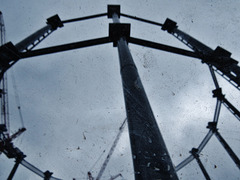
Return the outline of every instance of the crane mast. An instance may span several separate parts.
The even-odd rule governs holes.
[[[105,170],[110,159],[116,147],[122,133],[124,129],[127,119],[126,117],[124,120],[124,121],[119,129],[119,131],[113,143],[113,145],[112,145],[110,150],[100,170],[96,178],[96,180],[100,180],[100,179],[103,174],[104,170]],[[118,174],[114,179],[119,176]],[[113,179],[112,177],[111,179]]]
[[[0,10],[0,26],[1,38],[0,36],[1,41],[1,45],[3,45],[5,42],[5,28],[3,18],[2,12]]]
[[[1,124],[5,126],[7,131],[6,133],[8,137],[10,132],[9,115],[8,99],[7,86],[7,77],[6,73],[5,73],[0,80],[0,89],[1,107]],[[0,12],[0,32],[1,40],[0,45],[6,44],[5,43],[6,39],[5,32],[5,27],[2,12]]]
[[[52,176],[53,173],[49,171],[43,172],[31,164],[24,160],[25,156],[22,151],[13,145],[12,140],[17,137],[27,129],[25,127],[21,128],[14,134],[10,135],[9,119],[9,115],[7,87],[7,80],[6,71],[13,65],[18,61],[19,57],[18,52],[25,52],[30,51],[44,39],[59,27],[62,27],[63,25],[57,14],[47,19],[47,24],[42,28],[21,41],[14,46],[11,42],[5,44],[5,29],[2,12],[0,10],[0,34],[1,38],[0,47],[0,87],[1,109],[0,136],[0,153],[4,153],[8,158],[15,158],[15,164],[13,168],[8,177],[8,180],[11,180],[15,174],[20,163],[21,164],[36,174],[43,178],[47,180],[60,180]],[[21,121],[22,119],[20,108],[20,104],[18,108],[20,115]],[[23,120],[22,124],[23,126]]]

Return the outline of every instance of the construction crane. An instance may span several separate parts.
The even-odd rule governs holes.
[[[6,133],[9,138],[10,127],[9,120],[9,113],[8,100],[7,83],[7,76],[5,73],[2,78],[0,80],[0,89],[1,107],[1,125],[5,126],[6,128]],[[1,35],[0,41],[0,45],[3,45],[4,44],[6,40],[5,33],[5,27],[4,23],[3,16],[2,12],[0,12],[0,37]]]
[[[104,170],[105,170],[110,159],[115,149],[120,138],[125,126],[127,119],[128,118],[125,118],[122,124],[119,129],[119,131],[113,143],[111,148],[110,149],[108,154],[99,172],[96,178],[96,180],[100,180],[101,177],[104,172]],[[114,176],[114,179],[120,176],[118,175],[116,176]],[[113,177],[111,178],[112,180],[113,178]],[[88,173],[89,175],[89,172]]]
[[[24,132],[26,129],[24,126],[23,119],[21,111],[20,102],[17,92],[16,82],[13,73],[12,75],[13,87],[15,91],[15,97],[20,118],[22,126],[22,128],[19,128],[18,131],[10,135],[9,110],[8,102],[7,81],[7,77],[6,72],[11,66],[18,61],[12,59],[16,56],[17,52],[25,52],[31,50],[44,39],[52,32],[58,28],[56,27],[62,27],[61,24],[59,25],[60,20],[58,20],[58,16],[56,15],[48,19],[46,26],[39,30],[34,33],[17,44],[16,43],[15,48],[12,43],[6,43],[5,28],[4,24],[3,15],[1,11],[0,12],[0,55],[0,87],[1,111],[0,134],[0,153],[4,153],[8,158],[15,158],[15,164],[7,179],[7,180],[11,180],[16,172],[19,165],[20,164],[46,180],[60,180],[52,176],[53,173],[49,171],[43,172],[31,164],[24,160],[26,156],[19,148],[15,147],[12,141]],[[9,53],[11,54],[9,57]]]
[[[10,129],[9,114],[8,95],[7,75],[5,72],[0,80],[0,90],[1,108],[1,124],[0,133],[2,133],[0,141],[2,144],[5,140],[5,143],[8,142],[10,143],[13,139],[17,138],[20,134],[24,132],[26,129],[23,124],[23,120],[22,118],[20,106],[20,102],[19,102],[18,103],[18,109],[21,116],[20,116],[22,124],[22,128],[21,128],[16,132],[14,134],[10,135]],[[0,14],[0,41],[1,39],[0,45],[1,45],[5,44],[6,40],[4,20],[3,19],[3,15],[1,11]],[[14,88],[16,89],[15,79],[14,82]],[[17,95],[15,91],[16,96],[18,100],[19,101],[19,97]]]
[[[0,13],[0,36],[1,34],[0,38],[1,42],[0,40],[1,44],[1,45],[5,43],[5,38],[6,40],[5,35],[5,29],[3,17],[1,10]]]

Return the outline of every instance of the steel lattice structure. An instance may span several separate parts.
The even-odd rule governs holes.
[[[217,127],[222,103],[240,121],[240,112],[225,97],[222,93],[222,90],[218,83],[215,72],[218,73],[239,90],[240,88],[240,68],[237,61],[231,58],[231,53],[219,46],[214,50],[177,28],[177,23],[167,18],[163,24],[121,13],[119,5],[109,5],[107,13],[104,13],[90,16],[65,20],[61,20],[58,15],[53,16],[47,19],[47,25],[14,46],[11,42],[1,45],[0,50],[1,81],[4,73],[13,65],[21,59],[42,55],[108,43],[113,43],[113,46],[118,48],[121,72],[126,111],[134,168],[135,179],[139,180],[144,179],[178,179],[177,172],[193,160],[196,160],[206,179],[210,179],[209,175],[202,163],[199,155],[214,134],[240,170],[240,160],[221,135]],[[155,119],[135,64],[128,47],[128,43],[139,45],[199,59],[208,66],[216,88],[213,92],[213,97],[217,99],[214,119],[208,123],[208,132],[197,148],[193,147],[190,152],[190,156],[178,165],[174,166],[169,155],[168,151]],[[112,18],[113,22],[109,24],[109,36],[105,37],[55,46],[34,50],[32,49],[54,31],[68,23],[102,17],[105,16]],[[166,31],[188,46],[193,51],[190,51],[142,39],[131,37],[130,32],[130,24],[120,23],[120,16],[140,21],[161,27],[163,31]],[[46,180],[57,179],[53,177],[50,171],[43,172],[25,160],[25,155],[17,148],[12,143],[10,138],[6,136],[6,131],[3,127],[1,130],[0,149],[7,157],[16,159],[16,164],[9,176],[10,180],[16,171],[19,163]]]

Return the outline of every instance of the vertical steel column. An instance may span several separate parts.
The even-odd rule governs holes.
[[[146,94],[142,84],[132,57],[127,44],[126,38],[122,36],[117,42],[120,64],[123,88],[128,124],[132,155],[136,180],[142,180],[159,179],[163,180],[170,179],[178,179],[170,157],[162,137],[155,119]],[[112,17],[114,23],[120,23],[118,15],[113,12]]]

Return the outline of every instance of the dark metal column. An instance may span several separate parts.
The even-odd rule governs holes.
[[[119,55],[121,72],[123,87],[128,124],[130,139],[134,169],[135,175],[135,179],[138,180],[163,179],[161,180],[172,179],[178,179],[170,157],[152,111],[146,94],[142,84],[132,57],[127,44],[126,38],[122,36],[117,42],[117,44]],[[119,23],[119,18],[117,13],[112,13],[113,23]]]

